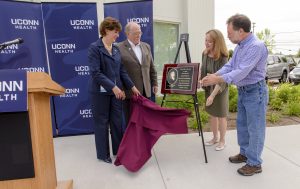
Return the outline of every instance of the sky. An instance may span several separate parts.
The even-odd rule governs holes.
[[[274,53],[291,54],[296,54],[300,47],[300,15],[299,0],[286,0],[282,1],[262,0],[215,0],[215,28],[221,30],[224,35],[228,49],[233,49],[235,45],[234,45],[228,40],[227,35],[226,29],[227,27],[226,22],[229,17],[237,13],[246,14],[254,24],[255,22],[254,33],[262,31],[266,28],[270,29],[271,33],[276,36],[274,38],[275,42]]]

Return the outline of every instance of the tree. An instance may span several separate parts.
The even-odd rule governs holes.
[[[300,49],[299,49],[296,55],[297,58],[300,58]]]
[[[270,54],[272,54],[272,51],[275,45],[275,41],[274,39],[275,35],[271,34],[271,33],[270,29],[265,28],[265,29],[260,32],[257,32],[256,35],[260,40],[264,41],[264,42],[267,47]]]

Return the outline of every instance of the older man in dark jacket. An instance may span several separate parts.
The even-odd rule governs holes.
[[[121,60],[129,76],[134,84],[144,97],[150,98],[152,93],[156,94],[158,89],[157,78],[157,73],[153,61],[153,57],[152,57],[150,45],[144,42],[141,42],[141,36],[142,34],[140,25],[134,22],[129,22],[125,27],[125,32],[127,36],[126,40],[118,44],[121,54]],[[132,95],[132,91],[128,90],[125,90],[126,98],[124,102],[124,110],[126,122],[127,124],[129,119],[130,105],[130,99]]]

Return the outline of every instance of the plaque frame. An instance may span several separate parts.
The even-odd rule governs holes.
[[[196,94],[198,81],[200,63],[184,63],[176,64],[172,63],[174,64],[166,64],[164,65],[162,82],[161,89],[161,93],[164,94]],[[173,75],[176,78],[172,78]]]

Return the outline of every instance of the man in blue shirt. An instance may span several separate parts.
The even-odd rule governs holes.
[[[235,14],[227,20],[227,31],[229,40],[233,43],[237,45],[234,51],[233,56],[228,63],[223,66],[219,71],[214,74],[211,74],[202,79],[202,84],[205,86],[213,85],[219,83],[225,82],[229,84],[235,84],[238,89],[238,111],[236,124],[237,130],[238,143],[240,147],[240,153],[237,155],[229,157],[229,161],[233,163],[241,163],[246,162],[246,165],[237,170],[241,175],[250,176],[262,172],[262,161],[261,156],[263,149],[265,137],[266,119],[266,111],[268,100],[268,90],[265,82],[266,68],[265,64],[268,55],[268,51],[264,43],[256,38],[255,35],[250,32],[251,26],[251,21],[247,16],[240,14]]]

